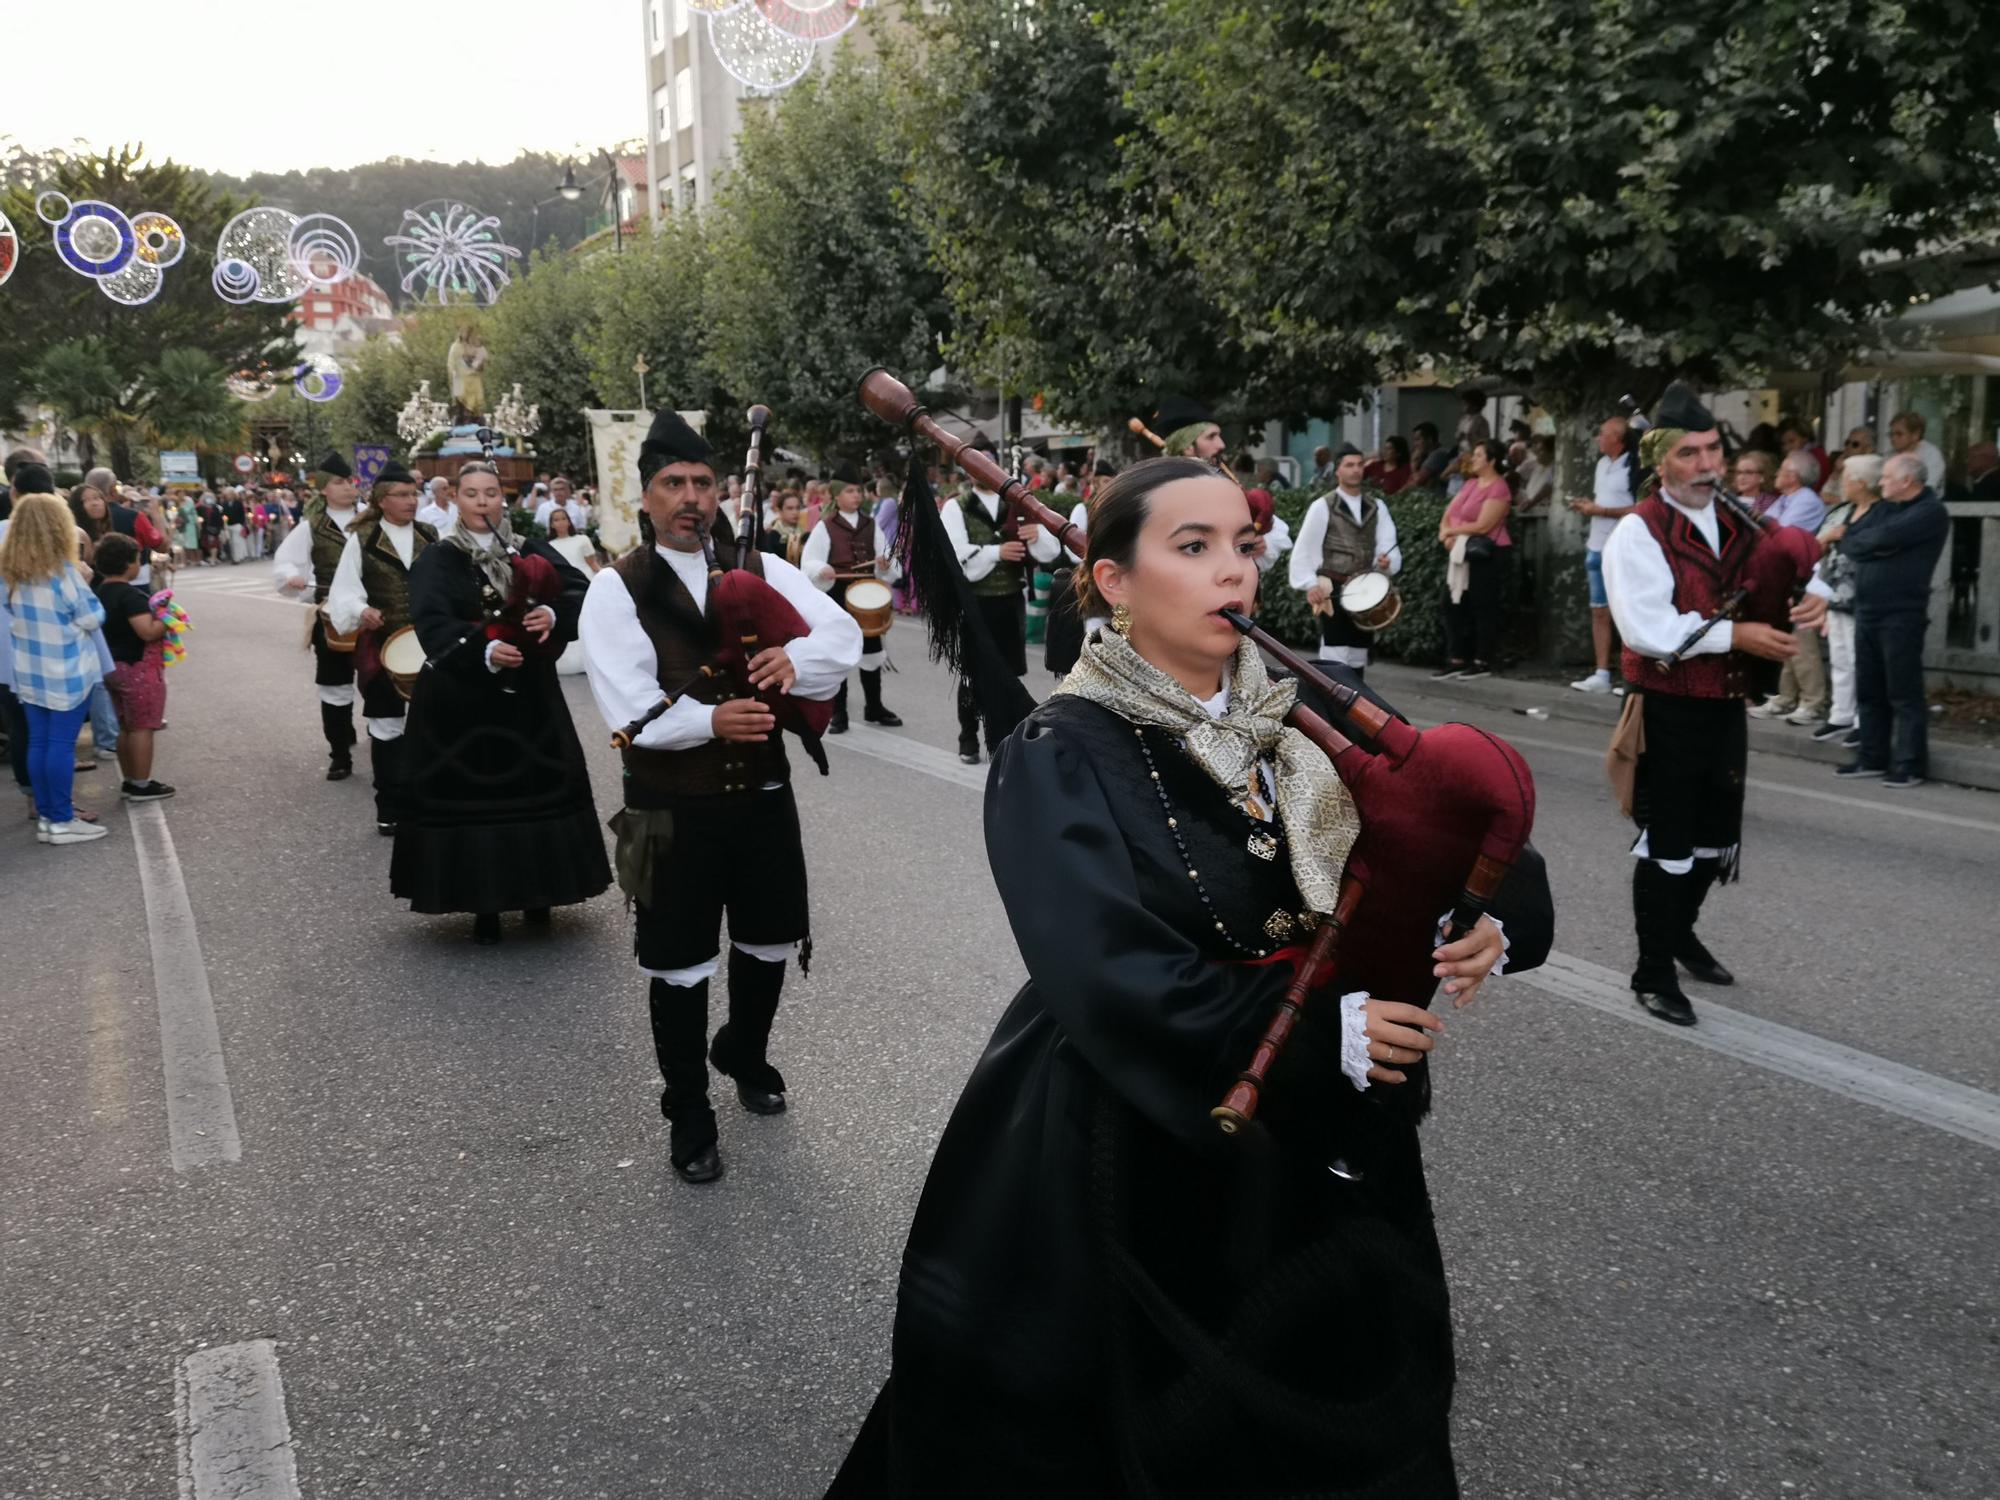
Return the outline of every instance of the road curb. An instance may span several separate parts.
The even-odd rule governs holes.
[[[1411,692],[1496,710],[1541,710],[1548,718],[1600,725],[1608,738],[1622,708],[1622,698],[1580,693],[1566,686],[1527,679],[1492,677],[1470,682],[1432,679],[1426,670],[1384,663],[1369,666],[1369,677],[1392,701]],[[1930,752],[1930,780],[2000,792],[2000,750],[1932,740]],[[1750,719],[1750,749],[1833,767],[1846,762],[1853,754],[1834,743],[1814,742],[1805,728]]]

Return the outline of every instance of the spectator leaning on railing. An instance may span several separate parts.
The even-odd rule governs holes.
[[[1885,460],[1882,477],[1882,501],[1834,537],[1841,551],[1855,563],[1856,687],[1860,734],[1857,759],[1835,773],[1848,778],[1883,777],[1885,787],[1904,788],[1921,785],[1927,774],[1928,709],[1924,687],[1922,653],[1933,574],[1949,534],[1950,518],[1936,492],[1925,483],[1922,457],[1905,449]]]

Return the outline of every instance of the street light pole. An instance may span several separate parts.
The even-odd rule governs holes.
[[[638,376],[639,384],[639,410],[648,410],[645,383],[645,378],[650,368],[642,351],[635,360],[632,371]]]

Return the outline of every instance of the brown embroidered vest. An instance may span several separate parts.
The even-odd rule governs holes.
[[[632,598],[640,624],[655,652],[657,681],[664,692],[712,706],[742,695],[730,684],[701,674],[701,668],[715,659],[717,640],[712,610],[697,610],[691,593],[652,546],[642,545],[612,564]],[[657,806],[678,798],[752,791],[791,779],[782,734],[773,733],[763,744],[737,744],[717,738],[683,750],[655,750],[632,746],[622,751],[628,806]],[[738,552],[733,540],[719,533],[714,535],[718,567],[730,567]],[[752,551],[743,566],[763,577],[762,555]]]
[[[382,637],[411,622],[409,591],[409,568],[437,538],[434,529],[424,522],[412,522],[413,537],[410,564],[405,565],[392,542],[381,534],[382,520],[373,510],[350,528],[349,535],[359,541],[362,583],[369,605],[381,613],[384,620],[379,632]]]
[[[1381,500],[1373,496],[1363,497],[1363,520],[1356,524],[1337,491],[1324,497],[1328,514],[1320,572],[1339,583],[1359,573],[1372,570],[1380,550],[1377,545],[1378,518]]]
[[[322,502],[308,511],[310,530],[310,556],[314,579],[314,603],[321,603],[325,601],[344,549],[347,535],[333,519]]]

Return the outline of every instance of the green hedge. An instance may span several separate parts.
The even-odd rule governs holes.
[[[1434,541],[1447,501],[1435,491],[1406,492],[1385,500],[1396,522],[1403,565],[1395,580],[1403,607],[1395,623],[1375,636],[1375,648],[1383,657],[1427,663],[1437,660],[1441,653],[1444,576],[1448,554]],[[1301,592],[1290,587],[1285,576],[1286,559],[1266,575],[1259,597],[1259,623],[1290,645],[1317,650],[1319,639],[1318,623]],[[1296,536],[1316,490],[1284,490],[1274,494],[1274,506]]]

